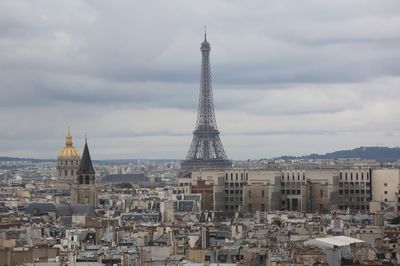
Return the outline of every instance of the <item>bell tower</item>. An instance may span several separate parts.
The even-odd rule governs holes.
[[[96,184],[95,171],[91,159],[87,142],[85,138],[85,144],[84,149],[75,181],[72,186],[71,191],[71,195],[72,203],[77,204],[90,204],[96,208],[98,204],[98,194]]]

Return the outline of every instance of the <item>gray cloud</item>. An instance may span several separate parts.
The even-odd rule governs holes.
[[[0,3],[0,155],[43,157],[53,157],[62,145],[67,126],[71,125],[79,143],[85,131],[91,138],[94,158],[184,158],[195,123],[198,97],[200,61],[199,47],[203,37],[202,26],[208,23],[208,38],[211,43],[212,70],[217,120],[228,155],[233,158],[251,158],[325,151],[379,143],[397,146],[400,135],[398,127],[400,92],[400,37],[400,7],[396,1],[387,1],[383,4],[375,1],[334,1],[328,2],[304,1],[297,3],[286,1],[249,1],[245,2],[211,1],[196,3],[189,1],[86,1],[82,0],[50,1],[5,0]]]

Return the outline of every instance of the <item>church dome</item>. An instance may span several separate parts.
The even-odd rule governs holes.
[[[69,158],[80,157],[79,153],[75,147],[73,146],[72,137],[70,133],[70,131],[68,131],[68,133],[66,137],[66,143],[64,148],[59,152],[58,157],[61,158]]]

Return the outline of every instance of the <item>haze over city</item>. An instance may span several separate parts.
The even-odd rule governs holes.
[[[70,125],[75,145],[82,149],[86,133],[94,159],[143,158],[184,159],[188,150],[196,120],[198,102],[201,54],[199,49],[204,37],[204,25],[207,24],[207,38],[211,46],[211,66],[216,117],[226,153],[230,159],[262,158],[284,155],[297,155],[374,145],[399,146],[400,56],[400,6],[397,1],[323,1],[252,1],[248,2],[216,1],[179,1],[175,3],[158,1],[12,1],[0,1],[0,156],[55,158]]]

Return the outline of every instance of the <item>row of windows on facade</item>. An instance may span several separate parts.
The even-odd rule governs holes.
[[[281,186],[294,187],[300,187],[302,185],[306,185],[306,182],[281,182]]]
[[[68,176],[68,172],[70,172],[70,176],[74,176],[75,172],[75,170],[69,170],[71,171],[65,170],[64,171],[64,176]],[[59,176],[63,175],[62,174],[62,170],[59,170]]]
[[[286,175],[286,180],[290,180],[290,175],[288,172]],[[282,181],[284,181],[285,177],[285,175],[286,174],[282,173],[281,178]],[[300,181],[300,173],[297,173],[297,180]],[[305,173],[303,173],[302,176],[302,180],[305,181],[306,177],[305,178]],[[294,182],[295,178],[295,174],[293,173],[292,173],[292,179]]]
[[[345,197],[347,198],[342,198],[338,200],[341,202],[366,202],[371,201],[371,198],[369,197]]]
[[[368,190],[339,190],[339,195],[346,194],[368,194],[371,192]],[[386,192],[385,194],[387,194]]]
[[[239,181],[239,173],[235,173],[235,176],[234,173],[231,173],[230,176],[230,181]],[[240,173],[240,181],[248,181],[248,173],[245,173],[245,176],[244,173]],[[229,175],[227,172],[225,175],[225,181],[228,181],[229,179]]]
[[[354,206],[350,205],[339,205],[339,209],[341,210],[351,208],[349,209],[354,209],[358,210],[356,209],[365,210],[369,210],[369,206],[367,205],[363,205],[359,206],[359,205]]]
[[[79,161],[78,160],[76,161],[70,160],[72,161],[65,161],[61,160],[59,161],[60,165],[79,165]]]
[[[243,198],[241,198],[238,200],[237,198],[233,197],[225,197],[224,200],[225,198],[225,202],[233,202],[237,203],[239,200],[242,204],[243,201]]]
[[[225,187],[243,187],[243,183],[225,183]]]
[[[352,187],[364,187],[364,185],[368,188],[370,187],[370,183],[368,181],[367,183],[361,182],[341,182],[343,183],[339,183],[339,187],[349,186]]]
[[[350,180],[353,181],[353,172],[350,172],[348,176],[348,174],[346,171],[344,174],[341,172],[339,174],[339,180],[343,180],[343,176],[344,176],[344,180],[347,181],[349,176],[350,176]],[[355,174],[355,180],[358,181],[359,179],[359,174],[357,171]],[[364,172],[361,172],[361,181],[364,181]],[[366,175],[366,179],[368,182],[369,178],[369,172],[367,172]]]
[[[281,194],[292,195],[299,195],[301,194],[301,190],[281,190]]]
[[[225,194],[243,194],[243,190],[225,190]]]

